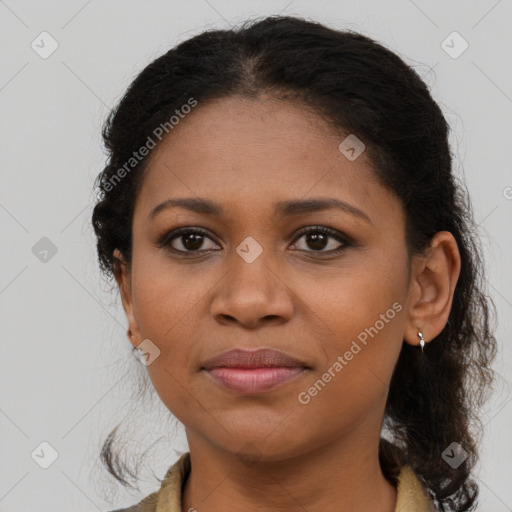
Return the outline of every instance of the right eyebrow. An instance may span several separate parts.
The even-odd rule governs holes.
[[[224,211],[221,206],[207,199],[193,198],[173,198],[165,201],[154,208],[150,213],[149,218],[152,219],[164,210],[175,207],[179,207],[198,213],[220,216]]]

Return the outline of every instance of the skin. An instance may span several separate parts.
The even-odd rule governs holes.
[[[153,150],[133,216],[133,252],[131,265],[126,264],[117,250],[115,272],[134,347],[149,338],[161,353],[146,369],[163,404],[185,425],[191,457],[191,472],[184,490],[182,510],[234,511],[395,510],[397,490],[383,475],[378,460],[378,446],[389,382],[403,342],[418,346],[417,331],[422,331],[427,342],[439,334],[447,321],[460,268],[460,258],[454,238],[448,231],[435,234],[428,254],[409,260],[405,239],[405,217],[400,201],[377,181],[365,152],[351,162],[337,148],[345,136],[302,105],[261,96],[257,99],[233,97],[200,104]],[[279,349],[306,362],[310,369],[297,379],[273,391],[250,396],[227,391],[200,369],[204,362],[225,349],[267,347]],[[300,403],[298,394],[308,390],[348,349],[361,332],[371,326],[397,302],[402,307],[332,379],[308,404]],[[274,202],[315,197],[340,199],[365,213],[369,221],[344,211],[332,209],[285,217],[274,214]],[[160,236],[185,225],[209,230],[198,252],[180,257],[156,245]],[[152,220],[149,212],[167,199],[185,197],[208,198],[225,208],[221,217],[176,208],[164,209]],[[296,232],[304,227],[327,226],[354,240],[337,255],[327,253],[344,245],[327,236],[324,249]],[[249,264],[235,250],[247,236],[252,236],[264,251]],[[177,250],[188,250],[178,235],[171,244]]]

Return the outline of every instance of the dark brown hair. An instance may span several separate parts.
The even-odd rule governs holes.
[[[442,332],[421,351],[404,343],[391,380],[384,421],[387,438],[381,440],[380,461],[386,475],[394,480],[400,465],[410,464],[441,511],[468,511],[476,508],[478,487],[470,474],[477,460],[478,429],[481,425],[477,413],[489,390],[493,375],[490,366],[497,349],[490,323],[494,305],[485,292],[481,252],[466,187],[454,175],[448,139],[449,128],[441,110],[416,72],[394,53],[373,40],[356,32],[335,30],[318,23],[294,17],[269,17],[229,30],[206,31],[180,44],[152,62],[138,75],[105,123],[103,135],[108,155],[107,165],[96,181],[98,196],[92,219],[96,235],[99,263],[107,278],[113,278],[113,251],[119,249],[127,262],[131,262],[132,240],[131,227],[134,205],[148,158],[143,158],[112,187],[113,177],[132,156],[133,151],[145,145],[149,137],[191,98],[198,102],[236,95],[255,97],[264,94],[281,99],[298,101],[325,118],[335,127],[356,135],[366,146],[377,176],[400,200],[406,213],[407,241],[410,256],[423,253],[435,232],[447,230],[456,238],[461,258],[461,269],[448,321]],[[115,429],[103,445],[102,459],[111,474],[127,486],[124,474],[132,474],[116,457],[111,449]],[[454,469],[441,456],[455,440],[467,454],[466,460]]]

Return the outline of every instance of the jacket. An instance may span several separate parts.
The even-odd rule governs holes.
[[[181,512],[182,487],[190,471],[190,455],[189,451],[181,456],[177,462],[170,467],[162,481],[160,489],[147,496],[137,504],[127,508],[114,510],[109,512]],[[428,496],[418,478],[409,466],[403,466],[398,477],[396,512],[436,512],[432,501]]]

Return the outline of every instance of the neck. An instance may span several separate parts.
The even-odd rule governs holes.
[[[358,510],[378,510],[382,512],[395,512],[397,493],[395,488],[382,473],[378,458],[378,447],[380,435],[371,437],[359,426],[357,430],[320,447],[292,457],[269,460],[264,457],[249,463],[237,454],[222,449],[187,431],[191,461],[191,469],[183,494],[182,511],[235,512],[242,510],[290,511],[319,510],[335,510],[339,512]]]

